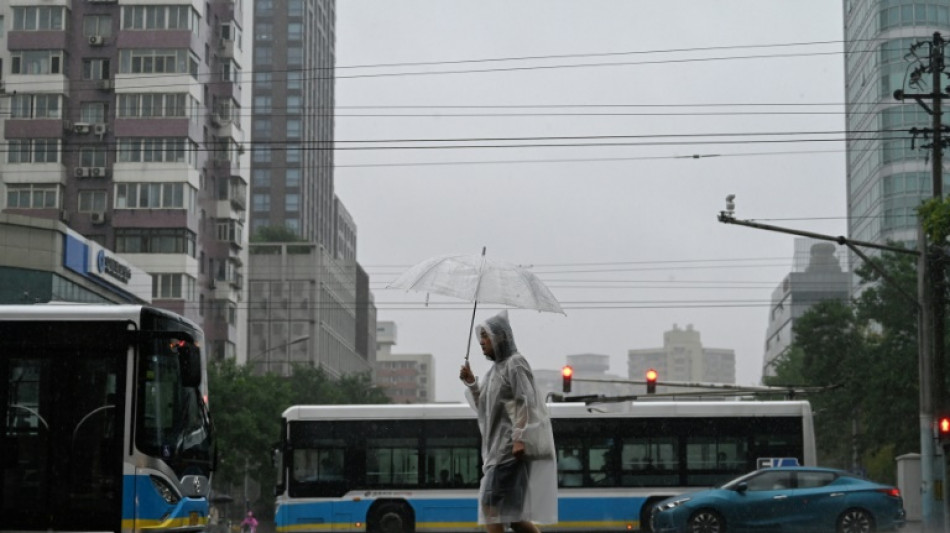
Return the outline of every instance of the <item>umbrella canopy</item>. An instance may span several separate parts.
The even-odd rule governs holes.
[[[476,303],[491,303],[508,305],[512,307],[564,314],[560,304],[551,292],[537,276],[525,268],[511,263],[491,260],[479,255],[444,255],[425,260],[413,266],[391,283],[390,287],[449,296]]]
[[[468,361],[475,313],[478,303],[490,303],[507,305],[517,308],[565,314],[560,304],[551,292],[537,276],[524,267],[510,263],[486,259],[484,249],[481,255],[442,255],[425,260],[413,266],[397,278],[389,287],[438,294],[457,298],[474,303],[465,360]]]

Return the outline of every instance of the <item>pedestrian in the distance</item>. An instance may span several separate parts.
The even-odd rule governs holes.
[[[479,383],[467,362],[460,370],[460,379],[467,385],[466,396],[477,412],[478,422],[482,437],[483,478],[481,483],[479,503],[479,523],[484,524],[488,533],[504,533],[507,524],[517,533],[539,533],[535,523],[552,524],[557,523],[557,475],[554,444],[549,415],[543,398],[535,386],[533,374],[527,361],[517,350],[507,313],[503,312],[477,326],[478,339],[484,354],[493,364]]]
[[[241,529],[250,533],[255,533],[258,525],[258,521],[254,516],[252,511],[248,511],[246,516],[241,523]]]

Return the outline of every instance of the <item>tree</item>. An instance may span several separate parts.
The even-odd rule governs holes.
[[[830,466],[864,468],[873,479],[894,482],[893,460],[897,455],[919,451],[917,337],[917,312],[911,298],[916,292],[916,266],[912,255],[886,252],[877,262],[887,275],[886,280],[869,265],[862,265],[856,272],[860,278],[861,294],[852,302],[824,302],[816,305],[796,321],[794,328],[795,342],[776,366],[776,376],[768,380],[768,384],[832,387],[809,398],[814,408],[819,461]]]
[[[349,375],[335,379],[328,376],[324,370],[307,365],[296,366],[291,377],[285,378],[272,373],[256,376],[248,366],[238,366],[232,359],[210,365],[209,371],[209,401],[216,433],[219,458],[218,467],[214,475],[214,488],[225,493],[235,486],[241,493],[230,494],[243,510],[243,490],[245,475],[259,483],[262,497],[255,510],[260,519],[273,518],[273,498],[269,497],[276,482],[277,472],[270,459],[274,445],[279,441],[281,415],[289,406],[303,404],[364,404],[389,403],[388,397],[374,385],[368,374]]]

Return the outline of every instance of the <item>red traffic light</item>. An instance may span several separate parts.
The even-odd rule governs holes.
[[[937,420],[937,429],[938,437],[942,440],[950,440],[950,415],[940,416]]]
[[[567,365],[562,368],[562,391],[565,393],[571,392],[571,381],[573,374],[573,367]]]
[[[657,371],[652,368],[646,371],[647,393],[650,394],[655,394],[658,375]]]

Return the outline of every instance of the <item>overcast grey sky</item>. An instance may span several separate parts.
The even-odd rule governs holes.
[[[735,349],[739,384],[759,383],[770,294],[792,266],[793,236],[717,223],[727,193],[737,194],[737,217],[838,236],[846,233],[841,2],[830,0],[521,0],[341,0],[337,3],[336,190],[358,224],[358,259],[369,273],[381,320],[398,323],[397,353],[432,352],[437,364],[437,401],[461,400],[457,376],[466,346],[471,309],[467,304],[423,306],[426,295],[386,289],[386,284],[409,265],[438,254],[487,252],[493,258],[532,266],[563,304],[567,316],[510,311],[516,341],[535,368],[559,368],[570,353],[610,354],[612,372],[626,376],[626,350],[662,346],[663,331],[692,323],[706,347]],[[488,364],[473,346],[473,370],[482,375]],[[402,143],[358,143],[377,140],[414,140]],[[478,310],[478,321],[498,311]],[[433,296],[432,302],[457,302]]]

